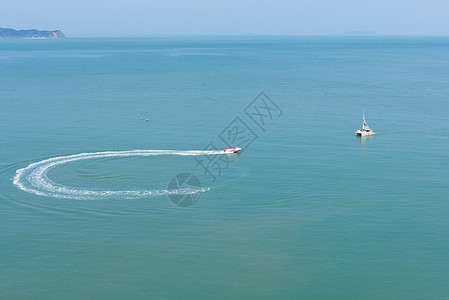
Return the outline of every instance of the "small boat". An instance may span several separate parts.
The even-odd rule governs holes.
[[[228,153],[237,153],[241,151],[242,149],[243,148],[239,148],[235,147],[237,148],[225,148],[225,151],[223,152]]]
[[[363,110],[362,125],[362,129],[358,129],[355,133],[356,136],[360,136],[361,137],[373,135],[375,134],[370,128],[367,123],[365,119],[365,115]]]

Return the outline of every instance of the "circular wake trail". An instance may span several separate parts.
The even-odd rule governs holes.
[[[189,188],[166,190],[168,189],[154,190],[125,190],[121,191],[107,190],[92,190],[66,186],[55,182],[47,177],[47,172],[51,169],[63,164],[81,160],[93,159],[111,157],[160,156],[172,155],[181,156],[215,155],[224,154],[224,151],[207,151],[189,150],[185,151],[169,150],[129,150],[127,151],[111,151],[88,153],[82,153],[73,155],[56,157],[33,163],[22,169],[18,169],[13,179],[13,183],[20,189],[37,195],[80,200],[86,200],[112,198],[136,199],[151,196],[178,194],[193,194],[208,191],[210,188]]]

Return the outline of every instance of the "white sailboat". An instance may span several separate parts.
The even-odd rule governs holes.
[[[355,133],[356,136],[360,136],[360,137],[373,135],[375,134],[370,128],[367,123],[365,119],[365,115],[363,110],[362,125],[362,129],[358,129]]]

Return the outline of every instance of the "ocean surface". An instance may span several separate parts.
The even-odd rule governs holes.
[[[391,37],[164,37],[134,39],[0,40],[0,299],[212,299],[448,299],[449,293],[449,38]],[[361,124],[362,110],[376,135],[358,139],[353,134]],[[218,152],[229,146],[242,147],[243,153],[229,156]]]

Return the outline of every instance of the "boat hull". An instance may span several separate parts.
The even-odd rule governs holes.
[[[358,130],[357,130],[355,134],[357,136],[363,137],[366,136],[370,136],[376,134],[372,131]]]

